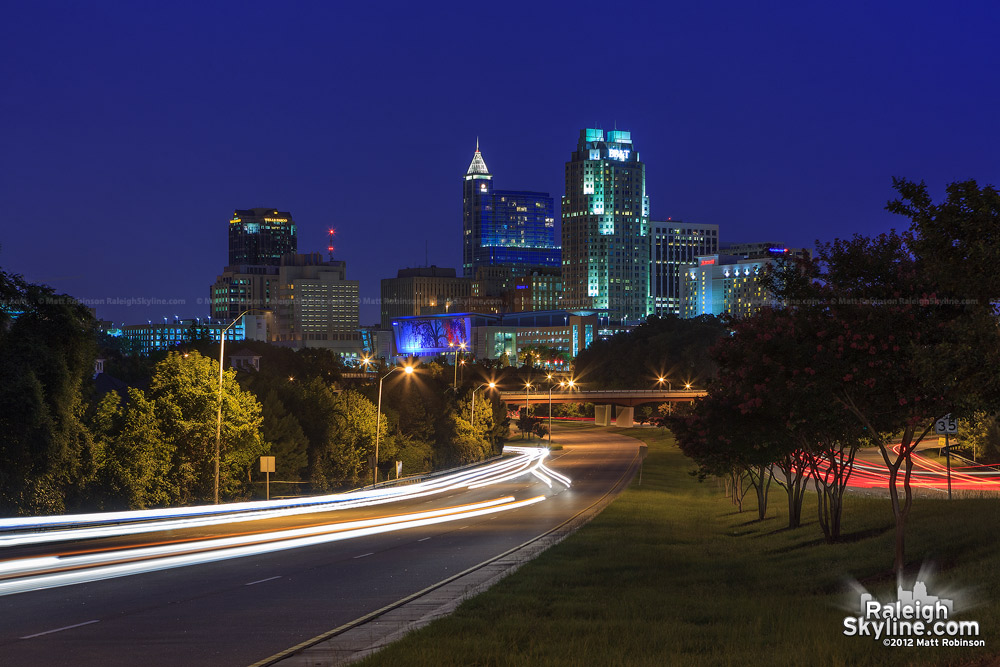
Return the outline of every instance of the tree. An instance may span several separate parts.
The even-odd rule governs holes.
[[[1000,240],[991,232],[1000,222],[998,195],[992,188],[978,189],[973,181],[949,186],[947,201],[934,206],[924,186],[897,179],[894,184],[901,197],[888,205],[889,210],[909,216],[913,224],[905,234],[887,233],[874,238],[857,237],[819,245],[817,262],[807,262],[781,275],[776,293],[792,307],[808,307],[824,313],[828,325],[817,331],[817,349],[823,353],[822,371],[829,380],[831,398],[854,416],[867,439],[878,447],[889,474],[888,487],[896,529],[894,568],[898,571],[905,565],[905,533],[912,506],[912,452],[929,433],[935,419],[947,413],[963,414],[975,409],[996,410],[1000,386],[995,369],[1000,366],[1000,351],[994,305],[1000,293],[1000,279],[993,275],[1000,258]]]
[[[298,420],[285,407],[276,390],[271,388],[261,401],[262,423],[262,434],[264,441],[270,445],[269,451],[275,458],[275,479],[297,482],[301,480],[307,469],[308,459],[307,453],[309,442]]]
[[[87,498],[98,508],[106,510],[142,509],[170,504],[174,499],[169,483],[174,446],[161,433],[154,404],[139,390],[133,388],[129,390],[127,403],[122,405],[120,396],[114,391],[108,393],[95,405],[90,416],[89,425],[95,441],[95,475]]]
[[[1000,460],[1000,421],[996,415],[985,411],[976,411],[967,416],[961,425],[961,432],[962,444],[969,449],[972,457],[982,462],[995,462]]]
[[[691,381],[705,382],[715,374],[716,367],[709,354],[710,349],[725,332],[725,327],[714,317],[706,316],[690,319],[682,319],[675,316],[662,317],[651,316],[634,330],[617,334],[608,340],[596,340],[575,358],[576,377],[585,379],[589,387],[613,389],[633,389],[651,386],[659,376],[674,379],[674,386]]]
[[[147,396],[154,404],[159,428],[167,447],[172,449],[169,479],[174,503],[209,502],[214,496],[214,471],[219,375],[218,362],[195,352],[185,354],[171,352],[155,367]],[[222,427],[220,453],[220,498],[245,498],[252,494],[251,472],[259,457],[267,451],[260,433],[262,422],[260,405],[252,394],[243,390],[236,381],[236,371],[228,370],[223,374]]]
[[[0,272],[0,376],[0,511],[19,513],[58,513],[81,502],[88,476],[92,475],[93,442],[83,420],[86,407],[85,389],[93,373],[96,350],[95,321],[87,309],[70,297],[56,294],[48,287],[29,284],[19,277]]]

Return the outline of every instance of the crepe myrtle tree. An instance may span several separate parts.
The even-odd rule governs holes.
[[[823,317],[814,332],[815,370],[822,373],[831,400],[853,416],[867,441],[877,446],[888,471],[888,489],[896,527],[894,569],[899,571],[905,566],[905,535],[912,505],[913,452],[932,430],[935,419],[965,406],[995,402],[997,379],[983,369],[996,369],[997,329],[983,324],[983,307],[968,308],[956,294],[944,296],[926,260],[914,254],[909,242],[913,237],[891,232],[872,238],[858,236],[817,246],[817,260],[780,272],[776,293],[791,307],[809,308]],[[975,361],[960,362],[960,351],[974,345],[987,345]]]

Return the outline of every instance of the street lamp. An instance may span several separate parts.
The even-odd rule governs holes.
[[[412,375],[415,369],[411,366],[396,366],[390,370],[380,378],[379,383],[376,425],[376,432],[375,449],[373,465],[373,489],[377,481],[377,468],[380,430],[380,414],[383,380],[397,370],[402,370],[408,375]]]
[[[224,345],[226,332],[244,317],[248,313],[255,311],[267,313],[271,311],[251,308],[243,311],[228,325],[220,332],[220,352],[219,365],[220,369],[219,378],[217,424],[217,433],[214,456],[214,500],[215,504],[219,504],[220,468],[221,428],[222,421],[224,354]]]
[[[551,373],[546,376],[550,383],[549,389],[548,412],[548,442],[551,447],[552,421],[552,390],[555,384]],[[562,387],[566,385],[566,382],[562,381],[557,384]]]
[[[672,391],[672,386],[670,381],[664,377],[663,378],[662,376],[657,378],[657,383],[661,385],[665,382],[668,386],[668,391]]]
[[[525,417],[525,423],[528,424],[530,401],[529,403],[530,389],[533,387],[530,381],[525,383],[526,394]],[[530,442],[530,429],[528,432],[528,439]]]
[[[449,342],[449,347],[456,347],[455,353],[455,359],[454,363],[455,367],[454,372],[453,389],[457,391],[458,365],[458,360],[459,352],[465,350],[466,344],[465,342],[459,343],[457,348],[454,342]]]
[[[476,391],[481,388],[485,386],[489,387],[490,390],[496,387],[496,382],[490,382],[488,383],[484,383],[475,388],[472,393],[471,412],[470,419],[470,423],[472,427],[473,433],[475,433],[474,412],[475,408],[475,404],[474,400]]]

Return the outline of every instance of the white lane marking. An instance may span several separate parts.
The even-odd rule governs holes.
[[[271,577],[244,584],[245,586],[249,586],[281,578],[281,575]]]
[[[374,555],[375,552],[370,552],[364,554],[353,557],[355,559],[357,559],[372,555]]]
[[[416,541],[421,542],[431,539],[431,537],[427,537],[423,538]]]
[[[19,639],[25,640],[51,634],[99,622],[99,620],[93,620],[85,622],[59,628],[38,633],[22,637]]]

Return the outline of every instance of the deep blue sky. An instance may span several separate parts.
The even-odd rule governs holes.
[[[338,229],[336,258],[348,261],[348,277],[360,280],[362,300],[378,298],[379,279],[426,261],[451,268],[460,266],[461,181],[478,139],[497,188],[549,191],[559,204],[564,168],[583,126],[629,129],[645,164],[653,217],[720,224],[722,241],[774,240],[797,245],[906,225],[883,211],[894,175],[927,182],[937,197],[948,182],[970,178],[1000,184],[999,2],[736,2],[573,3],[103,2],[10,3],[3,11],[5,42],[0,58],[0,205],[0,267],[83,299],[180,298],[179,306],[96,306],[99,317],[132,323],[165,316],[205,316],[207,289],[227,261],[227,220],[234,208],[269,206],[290,211],[298,224],[300,252],[324,250],[328,226]],[[378,320],[377,306],[362,305],[362,324]]]

